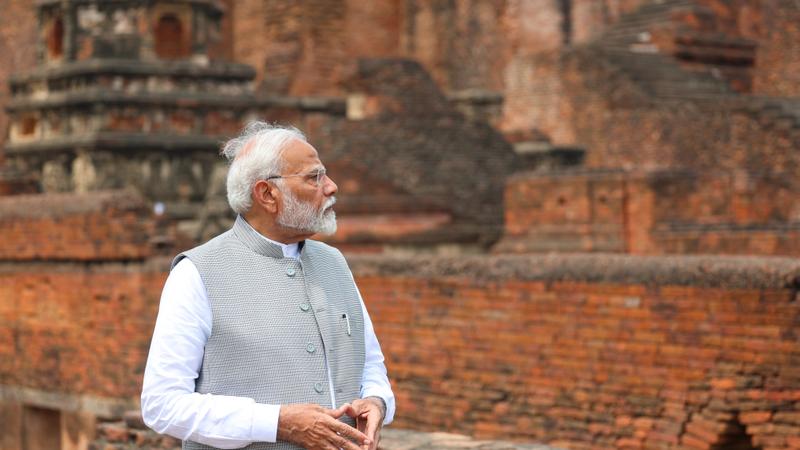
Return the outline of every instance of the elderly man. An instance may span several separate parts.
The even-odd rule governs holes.
[[[238,216],[231,230],[175,258],[163,292],[145,373],[141,400],[144,422],[153,429],[182,439],[184,449],[223,448],[286,449],[302,447],[312,449],[376,449],[382,425],[392,421],[395,406],[382,355],[372,324],[345,260],[338,250],[308,238],[317,233],[330,234],[336,231],[334,205],[337,185],[328,177],[316,151],[298,130],[256,122],[249,124],[240,136],[227,143],[222,151],[231,163],[227,179],[228,201]]]

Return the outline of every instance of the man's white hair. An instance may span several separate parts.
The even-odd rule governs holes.
[[[247,124],[240,135],[226,142],[221,153],[227,158],[230,163],[226,184],[227,188],[227,196],[230,207],[238,214],[245,214],[252,207],[252,189],[256,182],[274,175],[279,175],[284,165],[282,157],[283,152],[290,142],[295,139],[303,142],[307,142],[305,135],[294,127],[275,125],[259,121],[254,121]]]

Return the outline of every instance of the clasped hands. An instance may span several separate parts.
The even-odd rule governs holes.
[[[383,401],[373,397],[368,397],[345,404],[334,410],[313,404],[296,404],[282,405],[280,411],[277,439],[287,441],[310,450],[322,449],[331,450],[343,449],[348,450],[377,450],[384,413]],[[356,420],[356,429],[336,419],[346,415]]]

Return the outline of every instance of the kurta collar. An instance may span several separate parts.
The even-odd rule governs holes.
[[[283,250],[280,245],[270,242],[254,229],[241,215],[237,215],[236,220],[233,226],[233,232],[245,245],[253,251],[261,255],[274,258],[284,258]],[[299,248],[301,256],[304,242],[299,242]]]

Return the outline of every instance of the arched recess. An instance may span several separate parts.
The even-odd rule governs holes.
[[[761,450],[761,447],[754,445],[752,437],[747,431],[746,427],[740,420],[737,412],[727,412],[715,414],[711,413],[705,414],[700,412],[697,418],[690,421],[685,428],[685,432],[682,437],[682,443],[687,444],[696,444],[700,442],[710,450]],[[728,416],[728,420],[714,420],[713,416]]]
[[[39,120],[35,115],[29,114],[25,114],[21,119],[19,123],[19,135],[27,137],[33,136],[36,132],[38,126]]]
[[[162,59],[181,59],[189,56],[190,51],[186,37],[186,30],[180,19],[175,14],[164,14],[157,20],[154,30],[154,47],[156,55]]]
[[[64,43],[64,25],[61,17],[57,17],[53,21],[49,29],[47,36],[47,48],[49,59],[58,59],[63,55]]]
[[[736,417],[727,422],[718,442],[709,449],[712,450],[760,450],[760,447],[754,446],[751,435],[746,432],[746,427]]]

